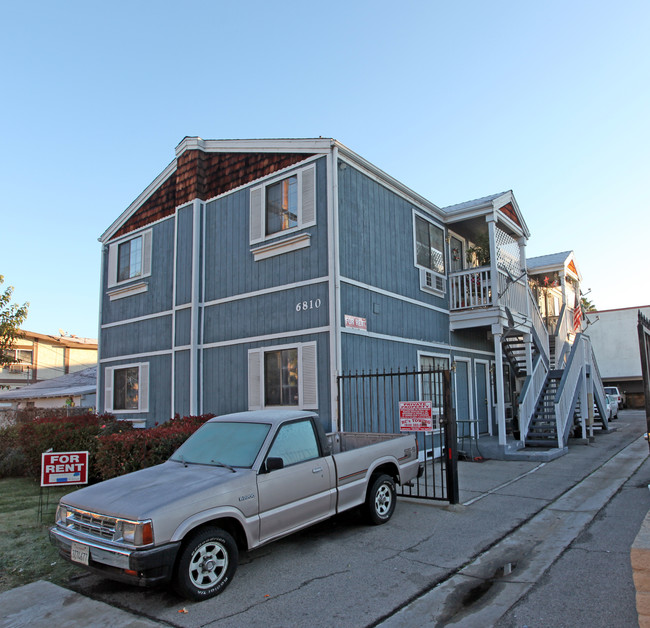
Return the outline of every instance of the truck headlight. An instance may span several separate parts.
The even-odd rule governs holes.
[[[149,545],[153,543],[153,530],[151,521],[130,521],[119,519],[116,523],[114,540],[137,546]]]
[[[67,521],[68,517],[71,513],[67,506],[63,505],[64,504],[60,504],[57,508],[55,522],[58,525],[66,527],[68,525]]]

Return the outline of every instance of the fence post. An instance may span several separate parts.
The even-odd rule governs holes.
[[[449,370],[443,371],[444,385],[444,397],[445,439],[445,446],[446,462],[445,467],[448,498],[450,504],[459,504],[459,499],[457,441],[457,428],[455,410],[452,406],[451,399],[451,375]]]

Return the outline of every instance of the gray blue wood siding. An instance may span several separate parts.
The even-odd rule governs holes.
[[[108,284],[108,246],[103,253],[105,259],[102,283],[104,287],[102,294],[102,324],[108,324],[128,319],[140,317],[164,311],[169,311],[172,307],[174,261],[173,257],[174,243],[174,219],[170,218],[154,225],[152,229],[152,258],[151,262],[152,274],[144,279],[148,286],[147,292],[128,297],[111,301],[108,292],[105,288]],[[137,279],[132,283],[137,283]]]

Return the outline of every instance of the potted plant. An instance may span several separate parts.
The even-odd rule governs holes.
[[[480,267],[490,265],[491,258],[490,253],[489,235],[486,233],[481,233],[476,236],[473,245],[466,249],[466,259],[468,264],[471,265]]]

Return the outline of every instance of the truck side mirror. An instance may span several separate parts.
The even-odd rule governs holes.
[[[284,460],[280,457],[268,457],[266,461],[266,471],[269,472],[276,470],[283,469],[284,467]]]

